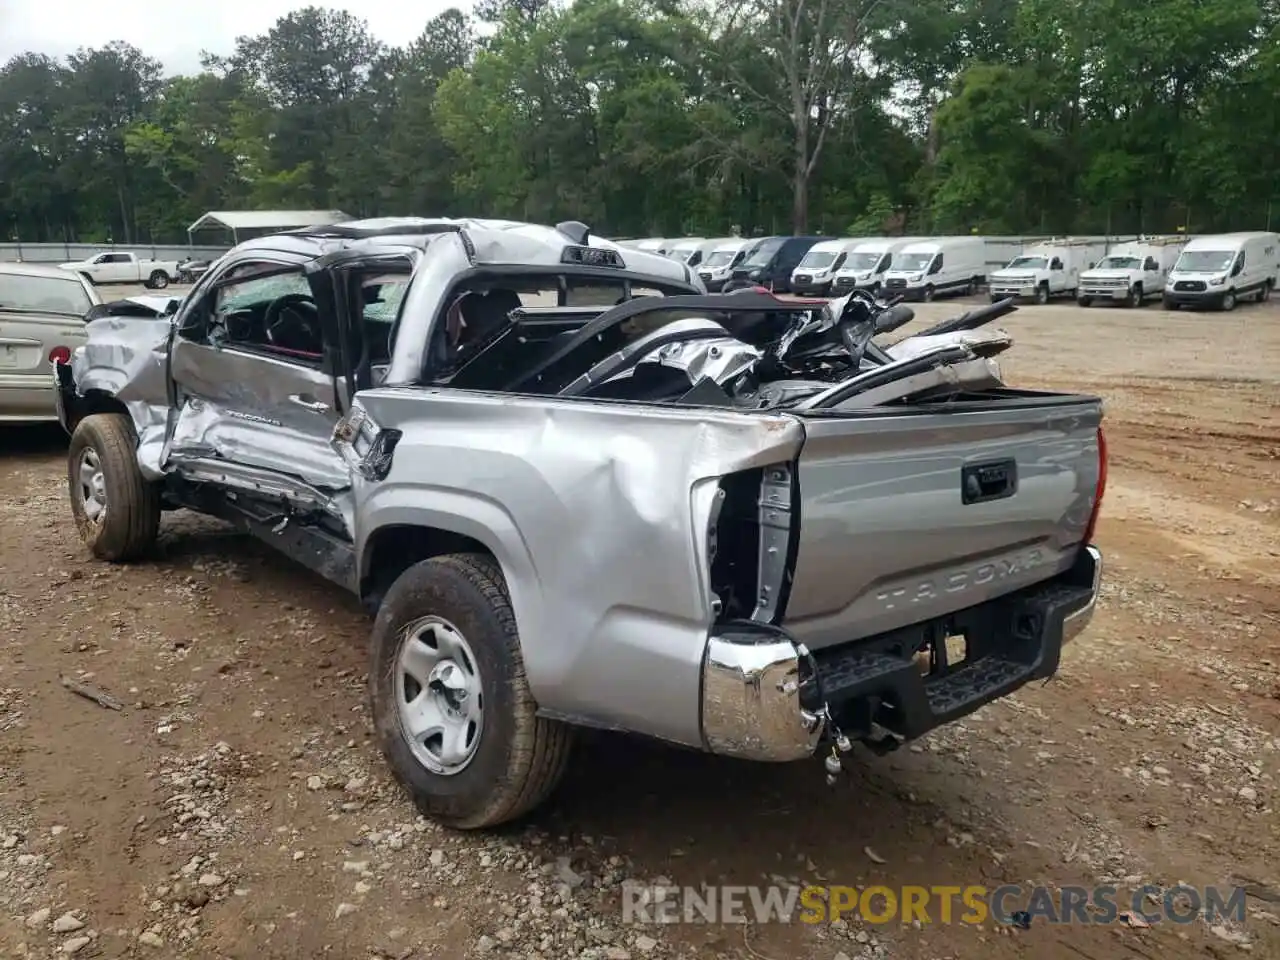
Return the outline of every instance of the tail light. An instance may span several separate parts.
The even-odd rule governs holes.
[[[1103,428],[1099,427],[1097,433],[1097,441],[1099,461],[1099,469],[1095,493],[1095,498],[1083,541],[1087,545],[1093,542],[1095,532],[1105,492],[1108,468],[1108,452]]]
[[[48,355],[48,361],[54,365],[68,363],[71,358],[71,351],[67,346],[60,345],[52,348]]]

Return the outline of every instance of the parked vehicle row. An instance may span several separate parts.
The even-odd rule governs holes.
[[[922,302],[953,294],[973,294],[985,285],[993,302],[1010,296],[1043,304],[1057,298],[1072,299],[1085,308],[1096,302],[1121,303],[1136,307],[1159,298],[1167,310],[1185,306],[1230,310],[1244,298],[1266,301],[1280,280],[1280,240],[1274,232],[1251,232],[1198,237],[1172,236],[1106,240],[1097,237],[1029,238],[983,236],[844,238],[809,236],[710,239],[699,237],[622,241],[622,245],[667,256],[691,267],[709,292],[728,292],[753,285],[802,295],[838,296],[858,289]]]

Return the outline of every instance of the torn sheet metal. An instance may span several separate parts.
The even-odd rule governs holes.
[[[356,476],[357,554],[365,564],[371,534],[381,527],[417,522],[471,537],[486,545],[501,562],[517,615],[530,684],[536,698],[562,712],[696,746],[701,742],[698,712],[700,666],[715,601],[709,581],[708,534],[719,478],[728,473],[794,460],[802,446],[804,427],[786,415],[743,416],[731,411],[525,397],[516,402],[499,394],[415,388],[379,388],[362,393],[358,401],[374,428],[401,430],[389,473],[381,483]]]
[[[139,439],[138,459],[141,471],[149,480],[162,478],[161,460],[169,411],[166,367],[168,347],[172,326],[170,319],[162,317],[152,319],[136,316],[106,316],[87,323],[88,341],[73,354],[71,364],[77,395],[86,396],[96,392],[117,398],[128,410]]]
[[[886,348],[886,352],[895,360],[907,360],[923,355],[940,347],[957,345],[965,347],[978,357],[991,357],[1003,352],[1012,346],[1014,339],[1003,329],[974,329],[933,335],[910,337]]]

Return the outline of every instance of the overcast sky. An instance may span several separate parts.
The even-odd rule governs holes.
[[[114,40],[125,40],[162,62],[168,73],[189,73],[199,70],[201,50],[222,54],[231,52],[236,36],[262,34],[288,11],[309,5],[303,0],[83,0],[0,0],[0,65],[15,54],[32,51],[58,56],[73,53],[78,47],[99,47]],[[417,37],[430,18],[450,7],[470,8],[471,0],[321,0],[311,5],[344,9],[367,21],[375,37],[397,47]]]

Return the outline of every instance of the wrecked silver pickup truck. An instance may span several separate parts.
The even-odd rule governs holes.
[[[882,752],[1057,670],[1061,647],[1091,619],[1102,562],[1091,542],[1104,487],[1105,457],[1098,398],[1008,388],[993,359],[1011,340],[979,328],[1013,306],[989,305],[888,347],[875,340],[911,316],[862,292],[833,302],[782,300],[760,290],[708,296],[684,265],[592,237],[584,225],[403,219],[343,223],[247,241],[222,258],[181,303],[106,304],[70,363],[56,367],[61,420],[70,433],[69,488],[74,521],[94,555],[115,562],[145,556],[164,509],[186,508],[227,519],[362,598],[376,614],[371,653],[370,699],[381,748],[423,812],[449,825],[474,829],[512,819],[543,801],[561,776],[577,726],[632,731],[706,751],[770,762],[824,755],[830,776],[855,740]]]

